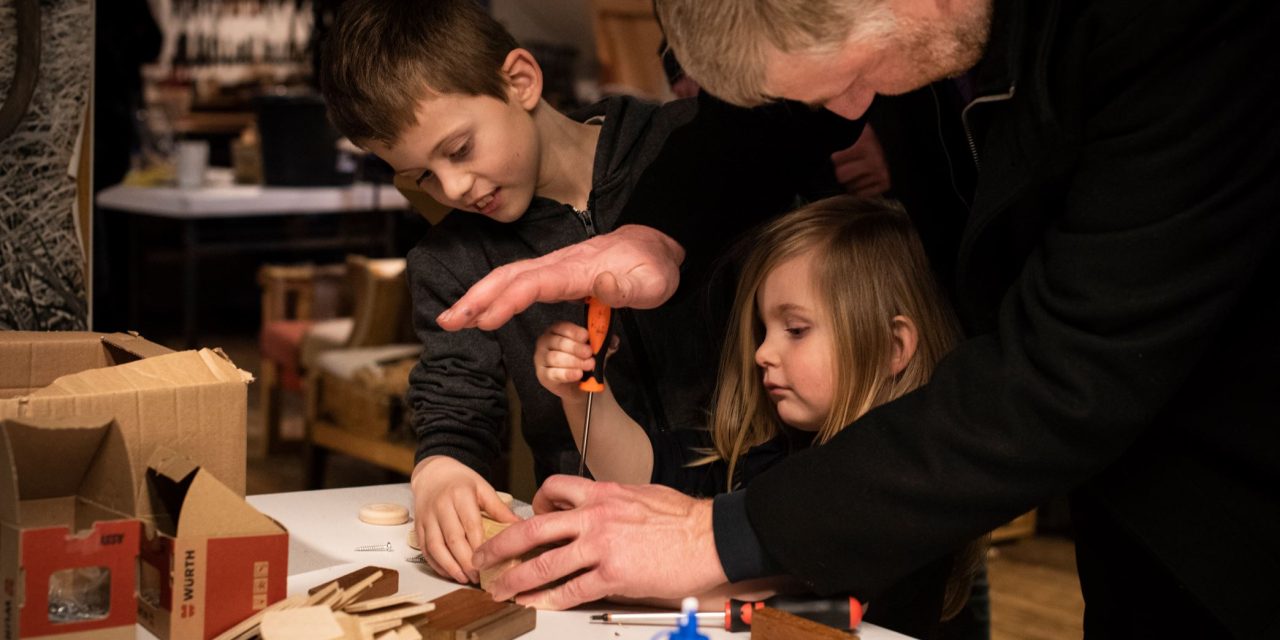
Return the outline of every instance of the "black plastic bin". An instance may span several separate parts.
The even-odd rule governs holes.
[[[318,96],[306,94],[302,95],[263,95],[254,100],[262,151],[263,184],[275,186],[322,186],[349,185],[353,183],[357,163],[351,154],[337,150],[335,144],[340,136],[327,119],[323,100]]]

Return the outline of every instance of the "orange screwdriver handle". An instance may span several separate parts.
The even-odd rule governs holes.
[[[604,391],[605,367],[607,359],[607,348],[612,332],[611,322],[612,310],[609,306],[593,297],[588,297],[587,302],[586,325],[589,336],[589,343],[595,362],[595,367],[579,385],[580,390],[594,393]]]

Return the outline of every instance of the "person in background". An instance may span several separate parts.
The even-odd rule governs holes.
[[[506,389],[509,380],[521,402],[521,430],[533,453],[536,479],[577,471],[579,456],[557,399],[539,386],[531,364],[534,344],[547,325],[584,316],[582,301],[535,306],[498,331],[443,331],[434,318],[476,281],[505,264],[550,253],[617,228],[627,208],[636,207],[677,218],[711,213],[726,216],[716,238],[693,245],[699,257],[688,262],[693,277],[664,309],[641,314],[622,309],[615,318],[623,347],[610,368],[609,382],[630,415],[659,434],[706,404],[712,378],[694,373],[715,367],[715,344],[699,316],[699,273],[708,272],[727,240],[764,218],[789,209],[816,174],[825,172],[834,190],[829,153],[855,139],[862,125],[790,103],[749,111],[706,98],[657,106],[626,98],[612,98],[567,117],[541,99],[542,73],[536,61],[502,26],[470,0],[394,1],[354,0],[343,5],[331,26],[319,73],[332,122],[353,142],[373,152],[440,202],[456,208],[409,253],[408,271],[416,328],[424,349],[412,374],[407,399],[418,444],[412,477],[415,523],[426,561],[436,572],[464,583],[478,580],[470,554],[483,540],[481,511],[503,522],[515,519],[490,482],[508,417]]]
[[[858,428],[857,419],[873,408],[925,385],[936,363],[959,339],[959,327],[938,287],[911,221],[898,204],[840,196],[818,201],[775,219],[751,236],[726,338],[710,424],[703,440],[685,443],[683,450],[662,450],[618,405],[607,387],[594,400],[591,446],[587,462],[596,480],[635,484],[656,481],[692,495],[711,495],[744,488],[759,474],[793,452],[827,442],[844,428]],[[930,561],[879,594],[868,610],[866,620],[915,637],[939,637],[941,620],[954,617],[966,603],[972,579],[986,548],[982,541]],[[540,338],[534,359],[540,383],[560,398],[576,440],[581,441],[586,397],[576,384],[595,365],[583,326],[558,322]]]

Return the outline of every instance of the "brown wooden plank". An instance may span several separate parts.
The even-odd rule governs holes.
[[[764,607],[753,612],[751,623],[751,640],[844,640],[857,639],[857,635],[802,618],[789,613],[768,607]]]

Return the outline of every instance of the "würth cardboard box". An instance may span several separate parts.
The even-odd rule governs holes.
[[[73,421],[42,418],[0,420],[0,577],[3,581],[3,638],[131,640],[135,637],[137,561],[142,524],[131,516],[135,508],[131,459],[120,429],[109,419]]]
[[[83,415],[110,416],[119,424],[131,454],[139,496],[146,462],[160,443],[190,457],[241,496],[245,493],[247,383],[253,379],[220,353],[206,349],[176,352],[133,335],[78,332],[0,332],[0,418],[72,418]],[[146,500],[137,501],[142,515],[146,515]]]
[[[152,506],[141,554],[140,573],[139,622],[161,639],[190,640],[210,639],[287,595],[288,534],[282,526],[256,510],[207,471],[175,452],[161,448],[157,450],[146,473]]]

